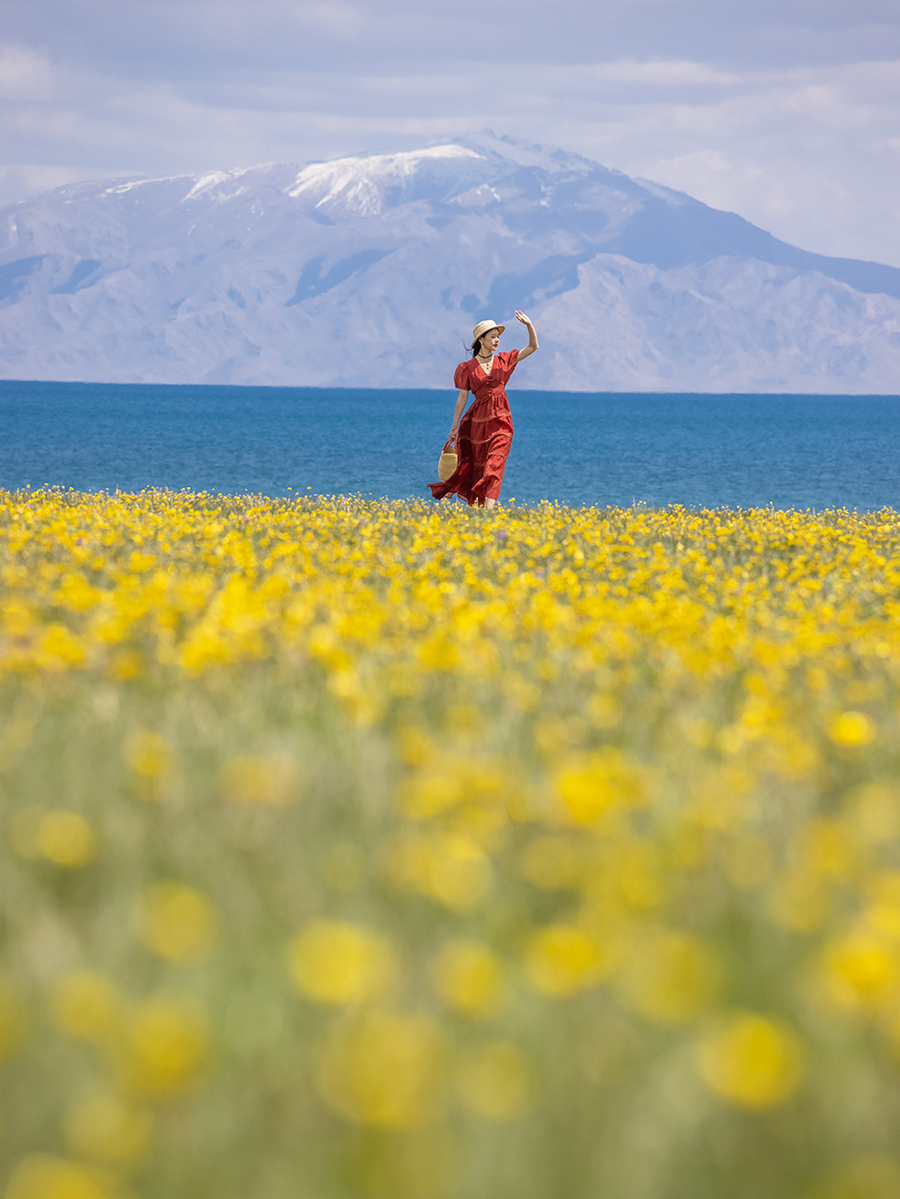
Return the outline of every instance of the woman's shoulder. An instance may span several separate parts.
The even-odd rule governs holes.
[[[458,365],[454,374],[454,384],[459,388],[468,387],[469,372],[471,359],[462,362]]]

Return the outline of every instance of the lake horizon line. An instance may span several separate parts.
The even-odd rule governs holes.
[[[321,393],[332,392],[379,394],[443,394],[457,390],[452,384],[445,387],[407,387],[385,388],[348,385],[297,385],[254,383],[203,383],[99,382],[88,380],[52,380],[0,379],[0,391],[7,386],[94,388],[153,388],[175,391],[194,389],[214,390],[222,392],[248,392],[252,391]],[[900,393],[850,393],[828,392],[762,391],[719,392],[705,391],[633,391],[548,389],[511,385],[510,396],[529,394],[582,397],[590,396],[623,398],[640,397],[664,399],[670,397],[701,399],[743,399],[766,398],[857,400],[875,400],[900,399]]]

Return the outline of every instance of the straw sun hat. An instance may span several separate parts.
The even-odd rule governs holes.
[[[491,320],[483,320],[477,324],[473,330],[473,339],[471,345],[473,349],[476,342],[488,331],[497,328],[502,335],[506,327]]]

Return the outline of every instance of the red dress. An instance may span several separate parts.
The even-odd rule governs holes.
[[[434,498],[441,499],[448,495],[459,494],[471,505],[498,498],[513,435],[513,426],[505,385],[515,369],[519,350],[495,354],[491,372],[486,377],[482,368],[474,358],[461,363],[455,372],[454,383],[457,388],[466,389],[474,394],[474,402],[460,421],[456,441],[458,468],[448,481],[428,485]]]

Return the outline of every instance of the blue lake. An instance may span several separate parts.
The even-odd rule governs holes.
[[[437,459],[452,418],[455,392],[53,383],[0,381],[0,488],[53,485],[83,489],[138,490],[152,485],[218,492],[364,494],[379,497],[429,497],[425,484],[437,480]],[[900,397],[597,394],[521,391],[509,390],[516,432],[501,499],[529,503],[547,499],[573,504],[743,506],[875,508],[900,505]]]

